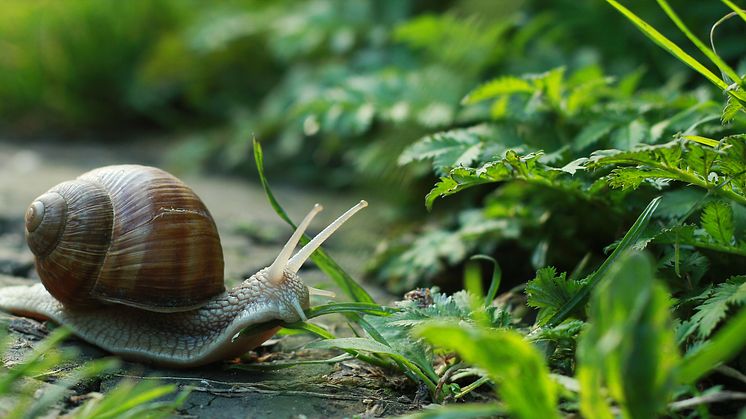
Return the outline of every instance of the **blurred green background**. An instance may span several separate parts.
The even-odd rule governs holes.
[[[592,0],[436,1],[410,0],[219,1],[173,0],[3,0],[0,4],[0,135],[8,141],[86,142],[102,145],[143,137],[172,141],[163,156],[172,170],[210,170],[257,178],[250,150],[252,136],[263,142],[268,175],[275,181],[343,191],[361,187],[391,202],[392,235],[402,235],[405,245],[382,248],[377,265],[386,282],[408,277],[397,289],[425,282],[477,249],[492,254],[498,242],[516,238],[515,223],[487,233],[500,237],[473,236],[472,242],[445,232],[480,224],[487,217],[537,218],[559,198],[547,192],[535,213],[515,214],[519,207],[496,207],[494,195],[483,207],[484,191],[463,195],[459,201],[444,201],[428,219],[441,227],[421,237],[424,197],[438,176],[425,161],[400,165],[406,147],[429,134],[498,119],[497,109],[461,105],[465,95],[481,83],[503,75],[540,74],[562,66],[569,87],[587,83],[592,87],[621,80],[619,89],[580,103],[577,112],[525,114],[510,124],[530,150],[542,150],[565,162],[586,154],[559,147],[553,138],[573,137],[609,111],[596,106],[601,97],[615,97],[634,111],[622,137],[680,112],[711,120],[721,109],[714,89],[698,89],[703,80],[652,44],[605,2]],[[623,207],[616,209],[583,227],[569,202],[555,223],[576,223],[576,227],[553,236],[579,238],[577,249],[559,247],[554,260],[535,256],[546,245],[547,229],[539,229],[534,240],[523,240],[519,260],[537,259],[515,273],[523,278],[550,261],[567,270],[592,247],[596,255],[620,233],[613,226],[629,221]],[[673,6],[700,38],[706,39],[711,25],[726,12],[718,2],[671,1]],[[623,3],[682,45],[683,36],[650,0],[634,0]],[[720,28],[716,50],[727,61],[743,66],[739,59],[743,29],[731,21]],[[406,258],[407,250],[419,244],[441,261],[425,268]],[[681,122],[659,130],[659,138],[669,139]],[[524,199],[513,185],[503,190],[518,202]],[[612,147],[619,134],[602,144]],[[392,264],[387,251],[402,263]]]
[[[0,3],[0,131],[8,138],[115,141],[140,133],[178,134],[193,141],[182,157],[190,164],[208,164],[228,170],[242,167],[248,160],[247,145],[252,134],[270,146],[268,164],[290,169],[302,179],[323,180],[331,185],[374,180],[411,181],[395,163],[399,151],[422,134],[468,121],[458,105],[462,97],[479,82],[506,73],[542,72],[562,64],[571,70],[596,63],[611,75],[625,74],[645,64],[645,83],[652,85],[669,82],[682,69],[675,60],[661,53],[604,2],[563,0],[463,1],[367,0],[264,1],[115,0],[5,0]],[[706,29],[723,13],[720,5],[708,2],[689,2],[679,10],[691,27]],[[672,26],[650,1],[639,0],[626,3],[663,30]],[[358,174],[339,178],[317,170],[319,164]],[[718,50],[727,60],[737,52],[738,44],[718,44]]]

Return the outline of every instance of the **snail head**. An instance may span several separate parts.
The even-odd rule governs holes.
[[[264,284],[266,288],[271,288],[271,292],[280,304],[283,320],[288,321],[307,320],[303,310],[309,306],[309,294],[321,295],[333,298],[333,293],[306,286],[297,274],[303,264],[319,247],[326,240],[354,214],[367,206],[367,202],[362,200],[339,217],[312,239],[294,255],[292,254],[311,221],[323,208],[320,204],[316,204],[297,227],[293,234],[270,266],[261,270],[254,275]]]

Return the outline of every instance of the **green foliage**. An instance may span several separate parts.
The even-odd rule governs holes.
[[[74,357],[74,353],[59,349],[60,342],[70,334],[65,328],[59,328],[42,341],[17,364],[10,366],[0,366],[0,396],[10,402],[3,405],[0,413],[5,418],[31,418],[52,414],[59,403],[73,388],[90,380],[116,370],[120,364],[117,360],[106,358],[88,362],[57,377],[60,372],[59,365],[68,362]],[[123,381],[103,396],[91,398],[70,412],[70,417],[79,418],[123,418],[146,417],[153,418],[170,417],[184,402],[189,393],[188,389],[181,392],[172,400],[163,401],[164,396],[175,394],[176,385],[162,385],[156,382],[143,381],[138,383],[131,381]],[[41,389],[39,377],[56,377],[55,383],[44,388],[41,396],[37,397],[34,393]],[[0,353],[4,356],[10,343],[10,339],[4,337]]]
[[[609,165],[617,166],[606,178],[612,188],[637,189],[644,181],[660,189],[671,181],[677,181],[697,186],[746,205],[745,174],[743,169],[744,139],[742,135],[723,138],[717,148],[686,140],[674,140],[664,144],[639,147],[629,151],[605,150],[594,152],[586,163],[586,167],[592,169]]]
[[[518,333],[505,330],[497,331],[478,328],[465,327],[451,323],[434,323],[420,328],[415,332],[436,345],[456,352],[466,360],[486,370],[489,376],[499,384],[498,393],[511,414],[523,418],[544,417],[548,418],[559,417],[557,410],[557,385],[549,378],[549,371],[540,353]]]
[[[558,310],[570,301],[574,295],[578,293],[585,284],[585,282],[566,278],[566,273],[556,274],[556,269],[552,267],[546,267],[537,271],[537,276],[526,284],[527,304],[538,309],[537,322],[543,325],[552,317],[556,314]]]
[[[342,290],[357,302],[370,303],[374,302],[371,296],[356,282],[332,259],[320,247],[312,254],[310,258],[315,264],[335,281]],[[272,207],[282,219],[288,223],[293,229],[297,228],[275,198],[270,189],[266,178],[264,174],[263,155],[261,145],[254,139],[254,157],[261,183],[269,201]],[[300,245],[305,245],[312,239],[305,234],[300,239]]]
[[[692,331],[696,330],[697,334],[700,338],[708,338],[715,328],[726,316],[730,308],[734,308],[742,305],[746,303],[746,277],[743,276],[733,277],[711,289],[706,290],[695,299],[703,302],[695,308],[695,313],[692,317],[690,326]]]
[[[726,202],[719,201],[708,204],[703,210],[701,217],[701,223],[703,228],[715,242],[726,245],[731,244],[734,238],[733,211],[731,205]]]
[[[681,378],[682,382],[691,384],[710,373],[719,365],[730,360],[740,352],[746,344],[746,336],[743,332],[746,327],[746,309],[741,309],[728,323],[709,340],[692,352],[687,354],[681,369]]]
[[[589,316],[589,326],[579,339],[578,348],[578,375],[581,386],[581,410],[587,417],[612,417],[610,408],[603,399],[602,390],[604,386],[612,398],[620,403],[624,417],[643,418],[654,418],[664,409],[673,392],[675,380],[675,369],[679,361],[669,311],[670,298],[664,288],[654,281],[652,263],[648,258],[641,255],[634,254],[619,261],[592,295]]]

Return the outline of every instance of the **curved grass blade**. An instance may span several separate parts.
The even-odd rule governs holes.
[[[731,67],[692,33],[689,29],[665,0],[657,0],[659,5],[685,36],[709,59],[726,75],[740,86],[744,86],[743,81],[733,68]]]
[[[661,198],[660,196],[653,199],[647,206],[624,236],[619,244],[598,269],[589,278],[587,284],[564,305],[558,310],[556,314],[547,321],[546,327],[554,327],[560,324],[574,312],[582,302],[586,300],[590,292],[605,275],[613,263],[633,245],[637,242],[660,202]]]
[[[606,0],[609,4],[620,12],[651,40],[699,73],[721,89],[726,90],[729,86],[716,75],[674,43],[667,38],[650,25],[621,4],[614,0]]]
[[[490,286],[487,293],[485,297],[485,305],[489,306],[495,298],[497,294],[501,281],[502,272],[500,267],[496,260],[490,256],[484,255],[476,255],[469,258],[472,260],[485,260],[491,262],[493,266],[493,271]]]
[[[323,250],[319,248],[312,255],[310,259],[324,272],[352,299],[359,302],[375,303],[374,299]],[[297,228],[296,224],[291,220],[274,196],[270,188],[264,172],[263,157],[262,147],[254,137],[253,144],[254,157],[261,183],[270,204],[277,214],[294,229]],[[301,245],[305,245],[310,241],[310,237],[304,234],[300,241]]]

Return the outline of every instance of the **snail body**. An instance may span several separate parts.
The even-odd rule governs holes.
[[[26,234],[42,284],[0,288],[0,309],[39,319],[48,319],[68,327],[79,338],[125,358],[173,367],[191,367],[237,356],[257,346],[274,334],[278,326],[252,334],[236,334],[246,327],[275,320],[289,323],[306,319],[303,310],[309,306],[309,290],[297,275],[302,263],[353,214],[367,205],[363,200],[332,223],[291,258],[292,253],[311,220],[322,208],[317,204],[303,220],[273,263],[229,291],[224,288],[222,250],[214,221],[202,202],[186,185],[162,170],[145,166],[125,165],[100,168],[82,175],[74,181],[63,182],[33,201],[26,214]]]

